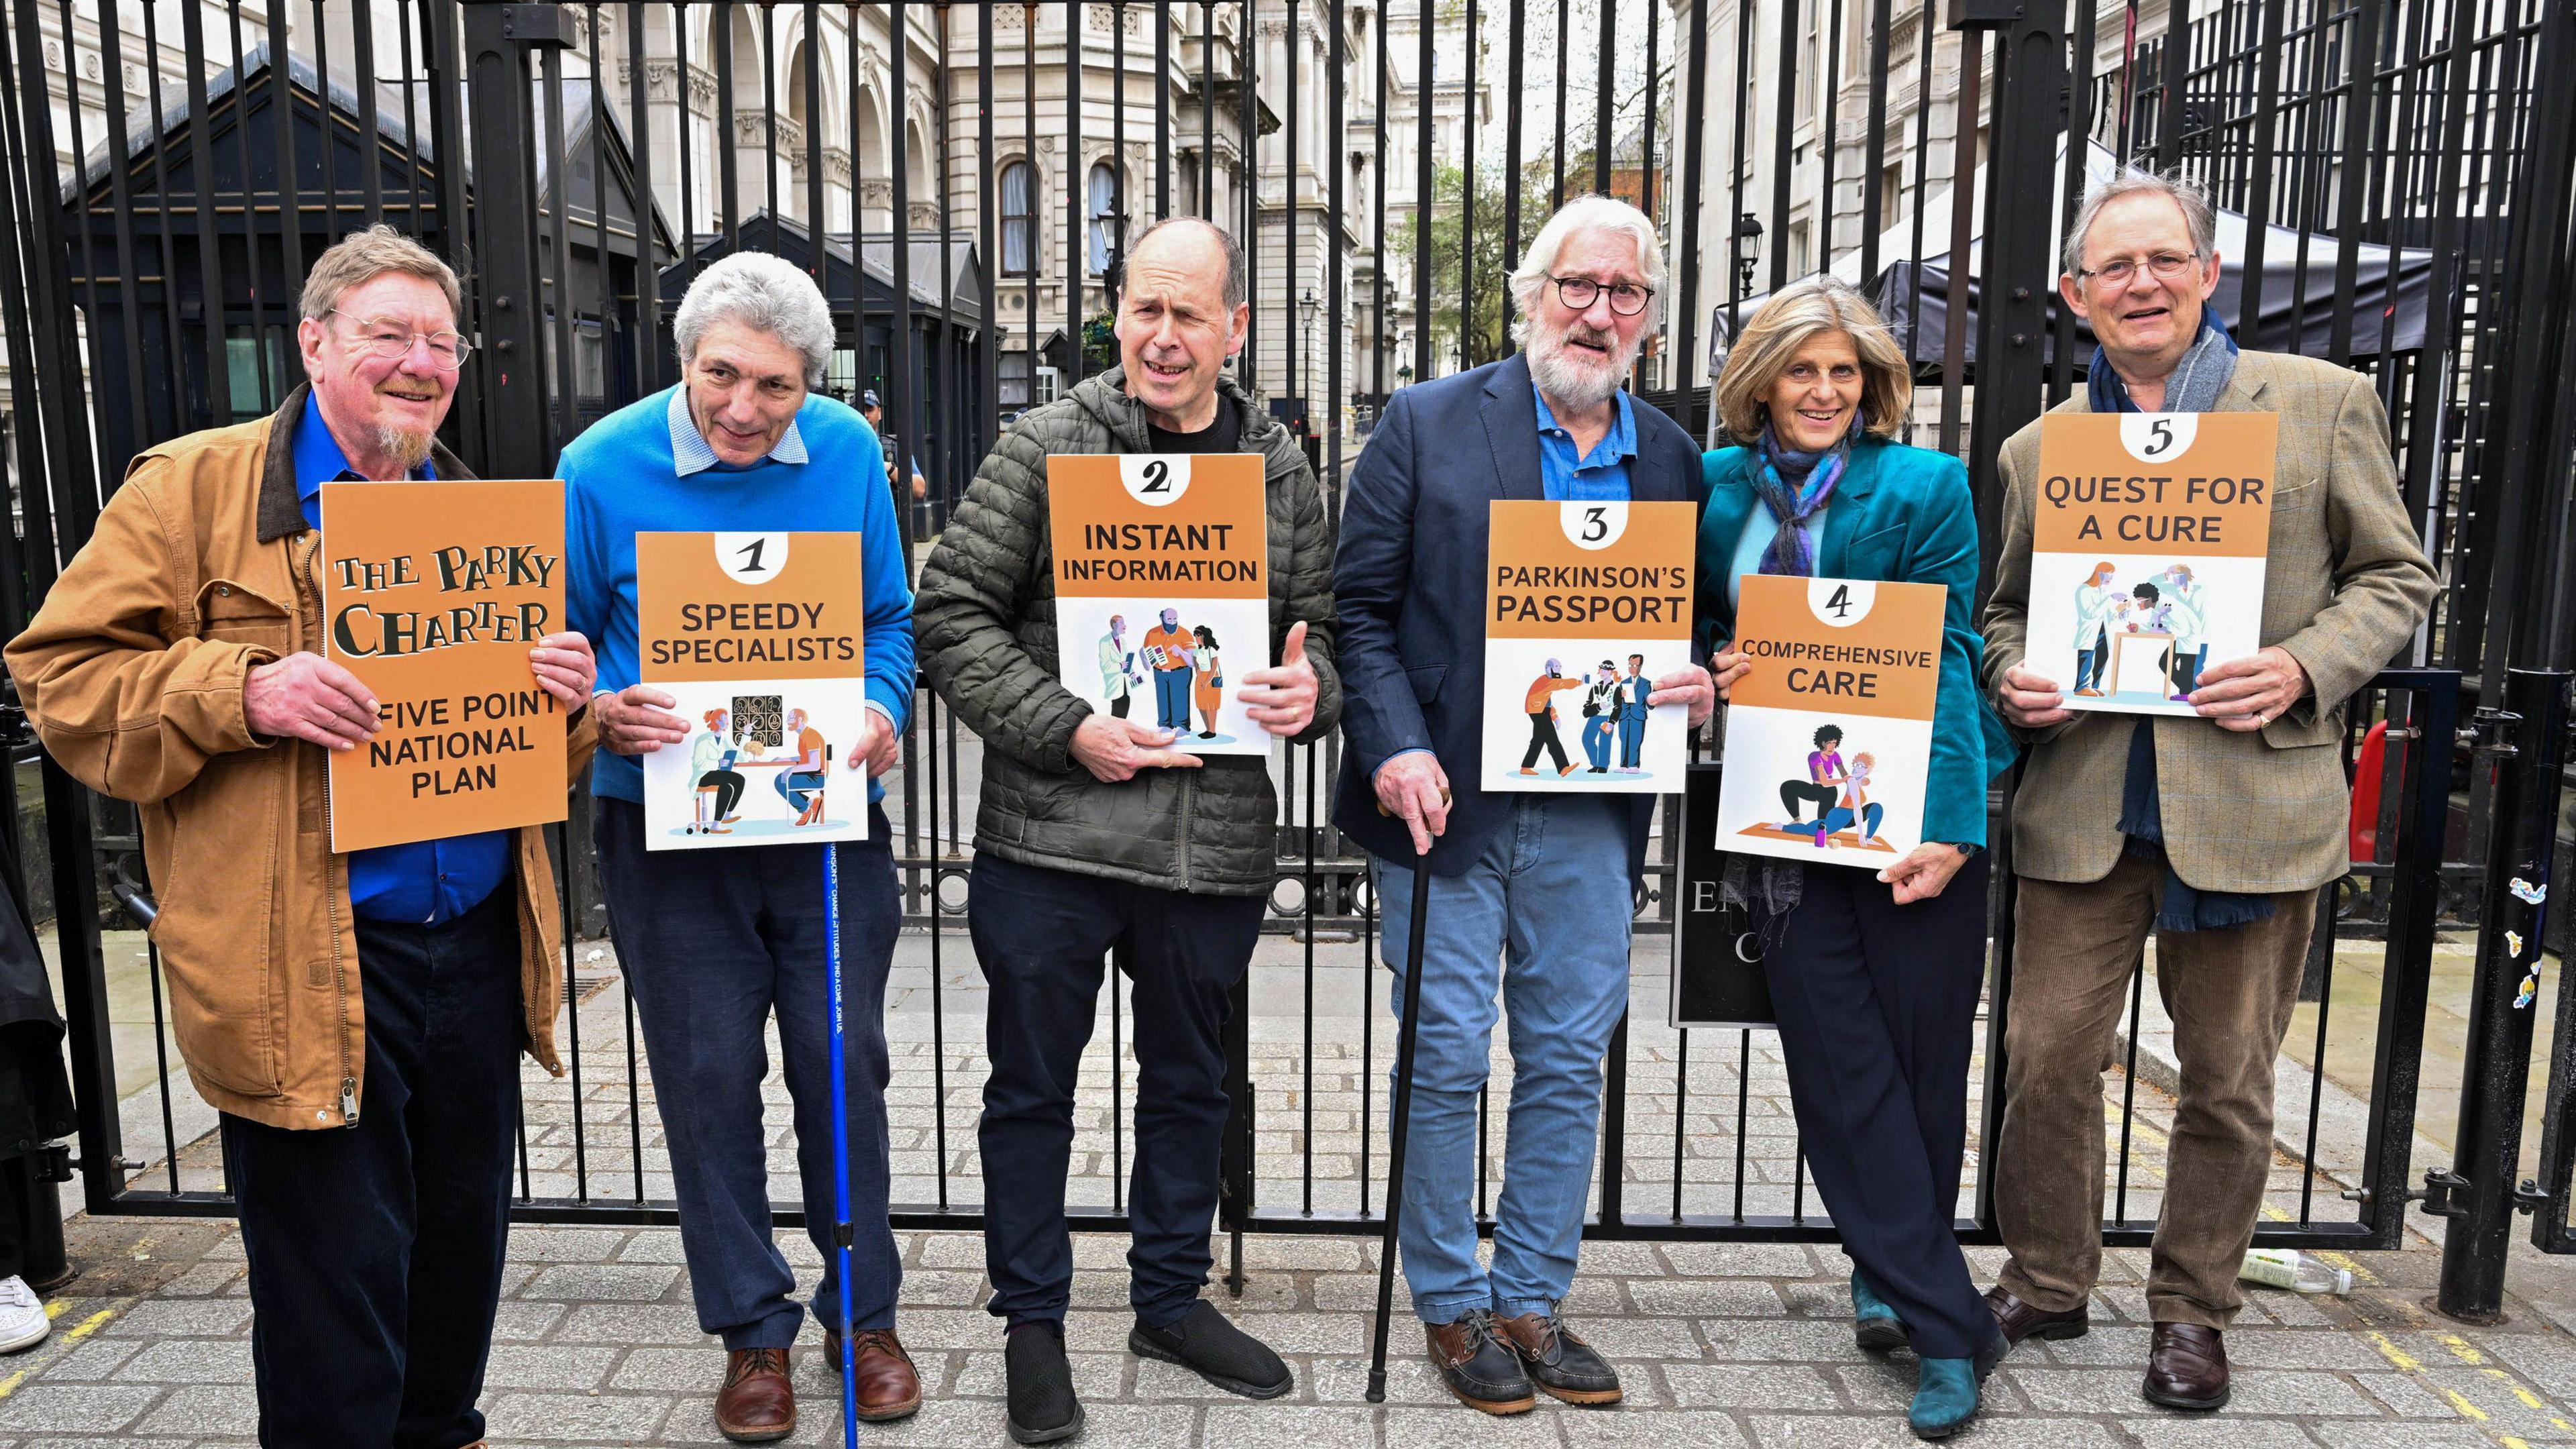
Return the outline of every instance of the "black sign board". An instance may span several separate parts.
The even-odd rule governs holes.
[[[1720,905],[1718,888],[1724,860],[1715,837],[1721,765],[1702,762],[1689,767],[1681,812],[1682,845],[1675,891],[1677,905],[1670,1013],[1672,1026],[1771,1027],[1775,1022],[1759,941],[1744,910]]]

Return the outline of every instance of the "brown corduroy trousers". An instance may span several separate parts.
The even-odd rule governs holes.
[[[2106,1148],[2103,1089],[2132,970],[2158,907],[2162,866],[2124,854],[2107,877],[2085,885],[2021,878],[2006,1033],[2006,1107],[1994,1157],[1996,1213],[2010,1255],[2000,1285],[2026,1302],[2055,1313],[2082,1304],[2096,1283],[2100,1260]],[[2172,1025],[2180,1083],[2146,1295],[2154,1320],[2225,1328],[2243,1303],[2236,1275],[2254,1229],[2274,1149],[2274,1062],[2290,1020],[2314,917],[2315,891],[2276,894],[2269,918],[2234,929],[2158,934],[2155,983]]]

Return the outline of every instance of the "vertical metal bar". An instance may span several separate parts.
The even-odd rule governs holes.
[[[1430,10],[1421,14],[1416,78],[1417,112],[1417,167],[1414,228],[1415,350],[1413,373],[1415,380],[1428,380],[1432,374],[1431,284],[1433,273],[1431,244],[1435,179],[1434,161],[1436,72],[1435,27]]]
[[[544,321],[533,161],[537,147],[528,56],[531,41],[510,36],[501,7],[474,4],[464,11],[477,195],[478,263],[488,302],[481,328],[494,357],[489,369],[490,472],[503,477],[547,477],[553,458],[539,329]]]
[[[1985,45],[1983,31],[1965,31],[1960,34],[1959,90],[1956,101],[1951,195],[1952,229],[1948,252],[1939,450],[1958,456],[1963,421],[1962,393],[1966,363],[1970,239],[1976,167],[1976,121]]]
[[[1214,61],[1215,36],[1213,20],[1214,0],[1202,0],[1200,30],[1201,83],[1199,89],[1202,123],[1201,176],[1196,211],[1202,219],[1215,220],[1214,201],[1215,157],[1214,119],[1216,105]]]
[[[109,197],[117,261],[117,308],[123,352],[121,369],[132,431],[130,444],[140,450],[151,436],[151,419],[140,374],[145,358],[140,329],[142,301],[135,277],[143,268],[134,237],[126,118],[129,112],[123,84],[123,40],[116,6],[101,6],[98,15],[102,77],[108,120],[103,128],[108,148]],[[272,62],[271,75],[282,128],[291,131],[291,105],[285,64],[281,58]],[[285,188],[291,184],[293,150],[280,150],[281,215],[286,217],[290,244],[294,226]],[[113,454],[103,457],[101,473],[121,476],[126,459]],[[83,229],[87,233],[90,187],[83,177]],[[64,0],[65,32],[69,35],[69,0]],[[17,412],[22,424],[34,414]],[[28,537],[33,545],[37,536],[31,527]],[[31,496],[42,490],[29,485]],[[289,274],[301,277],[300,267]],[[94,301],[91,316],[99,315]]]
[[[1740,1029],[1738,1042],[1736,1119],[1734,1135],[1732,1217],[1739,1223],[1744,1220],[1746,1203],[1747,1131],[1749,1120],[1750,1029]]]
[[[1933,27],[1933,0],[1920,0],[1920,12],[1916,28],[1917,63],[1916,100],[1912,121],[1914,139],[1912,163],[1914,199],[1909,211],[1910,225],[1906,298],[1906,332],[1905,355],[1910,365],[1919,367],[1925,360],[1918,345],[1924,286],[1922,271],[1928,190],[1929,140],[1934,51],[1938,34]],[[1913,436],[1913,419],[1910,409],[1904,437],[1910,443]]]
[[[181,5],[186,72],[184,85],[188,114],[189,160],[195,176],[195,214],[202,325],[207,361],[206,385],[208,414],[217,425],[235,422],[226,366],[225,320],[227,312],[221,252],[222,224],[215,202],[215,170],[209,92],[203,63],[206,55],[202,4]],[[165,227],[173,197],[165,191],[161,199]]]
[[[482,276],[466,203],[466,143],[463,123],[464,75],[461,58],[459,6],[452,0],[423,0],[425,66],[428,86],[429,126],[434,147],[438,232],[459,275],[467,317],[481,319],[488,287]],[[490,472],[485,378],[494,368],[494,358],[480,346],[460,372],[449,418],[465,461],[479,470]],[[286,229],[286,263],[291,273],[301,276],[300,221]],[[297,185],[297,215],[302,213],[300,180]]]
[[[1371,311],[1371,402],[1381,418],[1388,397],[1386,312],[1392,301],[1392,285],[1386,269],[1387,197],[1386,159],[1389,133],[1388,98],[1389,77],[1388,38],[1383,9],[1379,11],[1372,53],[1374,65],[1374,109],[1371,134],[1376,153],[1370,162],[1374,193],[1371,213],[1374,227],[1370,297],[1363,302]]]
[[[2042,5],[2026,9],[2001,35],[1993,115],[1981,303],[1978,313],[1978,384],[1969,476],[1978,481],[1978,512],[1988,580],[2001,536],[1996,461],[2002,441],[2042,411],[2046,303],[2056,271],[2046,210],[2038,207],[2005,207],[2006,197],[2043,195],[2056,169],[2061,128],[2060,101],[2067,78],[2063,11]]]
[[[1086,363],[1085,284],[1088,268],[1086,215],[1088,208],[1088,171],[1083,154],[1082,121],[1082,92],[1086,71],[1081,0],[1067,0],[1064,9],[1064,122],[1068,139],[1066,191],[1066,328],[1071,341],[1068,386],[1082,380]]]
[[[2075,99],[2067,106],[2063,143],[2064,169],[2059,235],[2069,235],[2085,189],[2091,141],[2089,111],[2082,99],[2090,94],[2097,22],[2093,3],[2076,5],[2077,29],[2072,49],[2073,69],[2066,94]],[[2069,307],[2057,306],[2053,310],[2046,402],[2052,406],[2064,400],[2071,390],[2077,320]]]
[[[1776,293],[1787,284],[1792,262],[1788,232],[1792,191],[1792,138],[1794,133],[1799,59],[1797,47],[1800,0],[1779,0],[1775,119],[1772,162],[1771,239],[1768,291]],[[1970,85],[1963,107],[1964,122],[1973,132],[1974,88]],[[1955,189],[1953,194],[1963,200],[1970,192]]]
[[[821,63],[823,37],[818,0],[805,0],[802,18],[803,79],[806,98],[804,128],[807,230],[810,242],[809,271],[820,287],[825,279],[829,229],[824,192],[823,122],[824,114]],[[899,507],[908,508],[909,467],[899,465],[897,474],[905,480],[905,487],[898,490]],[[858,99],[854,90],[847,100],[854,114]],[[853,227],[854,281],[857,246]],[[852,26],[849,38],[854,42],[857,30]],[[855,42],[848,47],[855,54]]]
[[[2245,255],[2235,272],[2239,279],[2238,340],[2242,346],[2260,348],[2267,342],[2263,321],[2263,269],[2269,229],[2274,168],[2267,162],[2274,153],[2278,112],[2285,0],[2264,0],[2256,108],[2247,140],[2251,188],[2244,210],[2247,219]],[[2294,334],[2287,339],[2286,350],[2297,351],[2299,341]]]
[[[1473,285],[1473,261],[1475,245],[1474,213],[1479,179],[1475,142],[1475,107],[1478,48],[1477,0],[1466,0],[1466,38],[1464,64],[1464,97],[1461,108],[1462,143],[1460,160],[1459,321],[1458,356],[1460,371],[1478,365],[1474,340],[1475,291]],[[1431,211],[1425,209],[1426,225]]]
[[[1519,264],[1521,212],[1525,184],[1523,174],[1524,77],[1527,46],[1525,42],[1526,0],[1511,0],[1508,15],[1506,137],[1502,178],[1504,243],[1502,255],[1507,274]],[[1500,288],[1500,344],[1507,354],[1512,348],[1510,330],[1516,314],[1516,303],[1508,283]]]
[[[995,178],[988,170],[995,155],[994,58],[993,7],[980,5],[977,9],[978,41],[978,149],[975,154],[980,201],[977,206],[980,322],[978,334],[978,370],[985,416],[977,422],[976,435],[979,440],[999,435],[998,366],[1000,331],[996,249]],[[951,794],[951,830],[957,829],[957,801]],[[951,770],[956,768],[956,750],[950,750]]]
[[[780,70],[775,33],[775,0],[761,0],[758,53],[761,81],[762,117],[765,132],[762,159],[765,232],[764,247],[774,253],[779,247],[780,199],[778,153],[778,122],[781,109],[777,93]],[[900,155],[900,131],[895,142]],[[901,118],[898,100],[897,125]]]
[[[1171,26],[1170,0],[1155,0],[1154,94],[1155,98],[1155,217],[1158,222],[1172,215],[1171,192],[1173,150],[1171,104],[1171,67],[1170,48]]]
[[[945,4],[935,13],[939,37],[939,60],[933,79],[938,170],[936,183],[940,249],[941,325],[936,337],[933,364],[939,398],[939,438],[933,452],[931,532],[941,532],[954,499],[963,491],[960,479],[964,456],[966,404],[965,389],[958,385],[959,348],[956,303],[957,258],[952,197],[953,98],[951,80],[953,73],[952,16]],[[937,821],[938,754],[933,740],[930,769],[931,848],[935,854],[938,834]],[[931,919],[935,930],[938,918],[934,908]]]
[[[1705,439],[1705,419],[1699,414],[1693,377],[1699,365],[1697,319],[1701,275],[1698,224],[1702,206],[1707,118],[1707,0],[1691,0],[1684,48],[1687,54],[1680,140],[1682,178],[1677,217],[1677,243],[1669,270],[1677,281],[1674,356],[1670,374],[1677,389],[1677,419],[1693,440]]]
[[[1862,174],[1862,216],[1860,244],[1860,274],[1864,286],[1874,285],[1879,277],[1881,235],[1885,221],[1881,182],[1885,163],[1888,90],[1892,80],[1889,58],[1892,0],[1871,0],[1871,47],[1865,145],[1866,166]],[[1925,97],[1918,92],[1915,103],[1918,120],[1925,114]],[[1883,315],[1890,311],[1891,299],[1882,294],[1877,298]],[[1918,28],[1918,41],[1929,45],[1928,27]]]
[[[735,143],[734,45],[732,8],[728,5],[711,5],[711,47],[717,95],[715,125],[717,172],[717,206],[727,253],[741,250],[738,162]]]
[[[1596,44],[1598,55],[1595,106],[1594,192],[1604,195],[1610,194],[1616,145],[1615,73],[1614,69],[1617,0],[1600,0],[1598,9],[1600,26]]]
[[[1566,149],[1570,36],[1568,0],[1558,0],[1556,23],[1554,34],[1556,57],[1551,211],[1562,207],[1565,199],[1567,163]],[[1427,79],[1423,89],[1423,107],[1427,114],[1430,104]],[[1425,31],[1430,29],[1428,12],[1423,19]]]
[[[350,7],[354,73],[353,84],[358,110],[358,148],[361,188],[364,204],[364,225],[372,226],[383,220],[381,119],[376,86],[373,4],[353,3]]]
[[[1816,248],[1810,265],[1819,272],[1830,268],[1834,253],[1833,237],[1838,211],[1834,198],[1835,154],[1838,143],[1838,104],[1837,85],[1844,0],[1831,0],[1819,38],[1817,82],[1822,109],[1816,134],[1819,177],[1814,194],[1819,198],[1819,215],[1816,232]]]
[[[243,220],[243,265],[248,284],[252,360],[264,411],[274,409],[284,392],[273,375],[270,340],[262,321],[263,295],[264,268],[253,173],[248,143],[251,98],[246,70],[240,0],[228,0],[226,8],[232,57],[234,119],[232,133],[239,210]],[[76,99],[70,113],[73,155],[85,158]],[[90,230],[84,219],[82,238],[86,268]],[[417,162],[420,140],[414,134],[407,146]],[[94,300],[89,314],[93,328],[98,315]],[[123,124],[121,117],[111,111],[111,127]],[[274,79],[279,67],[271,65]],[[416,213],[411,230],[417,230]],[[408,33],[404,53],[408,57]]]
[[[629,8],[625,23],[629,88],[629,115],[632,119],[635,232],[632,258],[636,290],[635,376],[637,396],[648,396],[660,389],[658,256],[655,249],[653,221],[659,210],[654,186],[653,147],[643,6]],[[674,85],[682,115],[680,136],[685,147],[687,94],[687,76],[675,73]]]

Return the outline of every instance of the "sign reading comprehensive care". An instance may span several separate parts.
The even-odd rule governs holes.
[[[2277,415],[2260,412],[2050,415],[2043,418],[2028,604],[2027,670],[2056,682],[2071,709],[2190,715],[2189,695],[2202,668],[2258,651],[2277,456]]]
[[[358,750],[330,752],[331,845],[339,852],[561,820],[567,809],[566,713],[531,672],[530,650],[563,625],[563,485],[555,481],[326,482],[321,559],[327,658],[351,670],[379,699],[380,730]]]
[[[640,682],[673,696],[690,738],[643,756],[647,849],[661,850],[866,838],[868,785],[863,763],[839,757],[860,736],[866,711],[861,536],[858,532],[646,533],[636,535]]]
[[[1680,790],[1688,712],[1680,705],[1648,706],[1654,678],[1689,664],[1696,515],[1689,503],[1495,501],[1490,508],[1482,789],[1668,793]]]
[[[1050,455],[1048,473],[1061,683],[1100,712],[1173,732],[1171,748],[1204,754],[1266,756],[1271,737],[1251,720],[1239,695],[1241,674],[1270,664],[1267,533],[1261,457],[1250,454]]]
[[[1724,735],[1723,777],[1714,830],[1721,850],[1880,869],[1920,843],[1946,598],[1943,585],[1748,574],[1741,579],[1735,648],[1749,656],[1754,668],[1731,688]]]

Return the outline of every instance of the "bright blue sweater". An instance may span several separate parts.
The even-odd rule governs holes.
[[[863,536],[866,689],[869,701],[884,710],[899,733],[908,722],[916,681],[910,582],[898,524],[886,485],[881,443],[864,419],[842,402],[810,395],[795,420],[810,461],[799,465],[770,458],[743,468],[723,464],[683,477],[678,474],[669,426],[670,391],[666,388],[599,420],[563,451],[558,469],[567,489],[567,611],[571,627],[592,639],[598,660],[598,689],[617,690],[640,682],[635,535],[640,532],[859,531]],[[592,785],[597,795],[642,802],[640,759],[602,750],[595,755]],[[869,799],[882,799],[882,785],[871,780]]]

